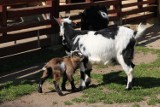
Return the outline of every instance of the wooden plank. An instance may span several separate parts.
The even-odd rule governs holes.
[[[23,43],[25,44],[20,44],[8,47],[2,48],[0,48],[0,57],[13,54],[25,51],[33,49],[38,48],[38,44],[37,41],[31,41],[33,42]]]
[[[147,7],[143,7],[139,9],[140,8],[136,9],[126,10],[122,12],[122,16],[130,15],[133,14],[137,14],[142,12],[153,11],[157,10],[157,6],[149,6]]]
[[[19,44],[7,47],[3,48],[0,48],[0,57],[8,55],[15,54],[17,53],[26,51],[38,48],[42,47],[49,46],[50,45],[49,40],[50,39],[44,39],[40,40],[40,47],[38,45],[38,41],[36,40],[37,41],[26,42],[28,43]]]
[[[87,8],[91,6],[100,5],[110,6],[111,5],[117,5],[119,4],[115,1],[117,0],[110,0],[106,1],[99,1],[91,3],[90,2],[84,3],[78,3],[70,4],[60,5],[59,10],[59,12],[73,10],[79,9],[83,9]]]
[[[54,24],[54,21],[56,20],[52,19],[50,20],[38,21],[31,23],[33,22],[29,23],[24,23],[16,25],[4,27],[0,27],[0,33],[14,31],[28,28],[42,26],[47,25]]]
[[[21,8],[15,9],[10,8],[12,9],[8,9],[8,14],[7,12],[8,18],[22,17],[31,15],[35,15],[40,14],[48,13],[53,10],[50,10],[53,8],[49,6],[36,6],[34,7]]]
[[[47,0],[0,0],[0,5],[11,5],[20,4],[29,3],[36,2],[45,1],[49,1]]]
[[[14,41],[27,38],[36,37],[37,37],[38,33],[41,37],[41,35],[50,34],[51,34],[51,30],[53,29],[50,28],[44,28],[46,29],[42,29],[34,31],[24,32],[13,34],[9,34],[6,36],[0,36],[0,43],[2,43]]]
[[[139,23],[144,21],[150,18],[151,18],[155,17],[155,13],[151,13],[149,14],[143,15],[145,14],[133,17],[128,17],[130,18],[123,19],[123,24],[127,24],[134,23],[140,22]]]
[[[109,21],[115,21],[119,20],[119,17],[115,15],[109,17]]]
[[[43,48],[50,46],[51,46],[51,39],[49,38],[45,38],[47,39],[42,39],[40,42],[40,47]]]
[[[73,20],[77,20],[81,18],[78,12],[78,15],[74,15],[70,16],[70,19]]]
[[[112,14],[117,13],[120,11],[116,9],[111,9],[113,10],[108,10],[108,14]]]
[[[156,3],[156,0],[147,0],[149,1],[138,2],[130,3],[122,4],[122,8],[125,8],[134,6],[138,6],[146,4],[149,4]]]

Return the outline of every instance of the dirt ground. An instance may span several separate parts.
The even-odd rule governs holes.
[[[81,92],[73,93],[68,92],[64,92],[66,95],[62,97],[57,94],[56,92],[52,92],[47,88],[52,87],[52,84],[51,84],[47,82],[43,84],[43,92],[45,92],[41,94],[37,92],[31,93],[33,94],[26,95],[17,99],[13,101],[9,101],[5,102],[0,105],[2,107],[65,107],[63,106],[67,107],[67,105],[64,105],[64,102],[67,101],[74,99],[72,98],[77,98],[81,96],[82,94]],[[150,63],[156,60],[157,56],[154,54],[148,53],[150,54],[137,53],[135,54],[134,63],[137,64],[146,63]],[[105,107],[103,106],[112,107],[128,107],[132,105],[131,103],[119,104],[114,104],[108,105],[110,104],[105,105],[102,103],[90,104],[80,103],[75,103],[75,104],[68,106],[71,107],[85,107],[83,106],[91,107],[95,106],[100,107]],[[121,67],[118,65],[114,66],[109,66],[109,67],[98,70],[94,68],[93,71],[94,73],[98,73],[105,74],[111,71],[117,71],[121,70]],[[144,106],[146,107],[148,106],[146,102],[140,102],[139,104]],[[92,84],[96,85],[97,84],[93,82]],[[18,76],[14,78],[20,77],[22,77],[17,75]],[[6,77],[9,78],[11,77]],[[25,72],[27,72],[26,70]]]
[[[73,98],[77,98],[81,96],[83,92],[71,93],[67,91],[63,93],[66,95],[62,97],[60,96],[55,92],[52,92],[47,88],[52,87],[52,84],[51,84],[47,82],[43,84],[43,92],[42,94],[37,92],[31,93],[33,94],[26,95],[17,99],[13,101],[7,101],[1,104],[0,107],[65,107],[63,106],[68,107],[63,103],[66,101],[72,100]],[[147,53],[149,54],[137,53],[135,54],[134,63],[137,64],[146,63],[150,63],[156,60],[157,56],[155,54]],[[112,107],[128,107],[133,104],[129,103],[121,104],[114,104],[108,105],[110,104],[105,105],[102,103],[90,104],[80,103],[74,103],[74,104],[69,106],[70,107],[85,107],[83,106],[91,107],[95,106],[100,107],[105,107],[103,106]],[[109,67],[98,70],[94,67],[93,71],[94,73],[98,73],[105,74],[110,72],[111,71],[117,71],[121,70],[121,67],[118,65],[114,66],[109,66]],[[148,106],[146,102],[140,102],[139,104],[144,106],[147,107]],[[13,78],[13,79],[23,77],[18,75]],[[8,76],[5,78],[10,78],[10,79],[12,78]],[[96,85],[97,84],[93,82],[92,84]],[[33,70],[29,72],[34,72],[34,70]],[[24,72],[27,72],[28,74],[27,70]]]

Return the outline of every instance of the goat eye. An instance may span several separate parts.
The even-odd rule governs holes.
[[[77,53],[75,53],[75,56],[79,57],[80,55]]]
[[[101,16],[104,18],[108,18],[107,14],[105,12],[101,11],[99,11]]]
[[[78,52],[77,54],[76,52],[76,56],[79,56]]]

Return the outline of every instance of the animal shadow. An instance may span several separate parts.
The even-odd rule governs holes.
[[[134,89],[139,89],[136,87],[141,87],[142,89],[151,88],[160,87],[159,82],[160,84],[160,78],[148,77],[136,77],[135,75],[134,80]],[[113,83],[117,84],[126,85],[127,81],[127,77],[121,76],[120,73],[124,71],[117,71],[119,72],[114,72],[108,73],[103,75],[103,83],[99,84],[100,85],[110,84]]]

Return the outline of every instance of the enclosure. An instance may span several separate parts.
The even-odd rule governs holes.
[[[159,0],[82,0],[86,2],[72,3],[72,0],[51,0],[47,1],[47,5],[41,5],[46,0],[0,0],[0,72],[0,107],[29,107],[27,106],[35,107],[55,107],[97,107],[148,107],[159,107],[160,103],[160,89],[159,85],[160,79],[160,36],[159,13],[158,8]],[[59,28],[52,16],[56,17],[63,16],[61,17],[69,16],[79,25],[74,29],[80,29],[80,19],[79,12],[80,12],[92,5],[104,5],[108,7],[110,21],[109,26],[120,25],[135,27],[141,22],[147,22],[148,30],[142,39],[135,48],[135,57],[133,61],[136,65],[135,70],[135,87],[130,91],[124,91],[126,77],[119,65],[93,65],[92,78],[92,83],[89,88],[79,92],[74,93],[70,93],[70,90],[64,92],[65,96],[61,97],[56,94],[53,88],[52,80],[49,79],[44,86],[44,93],[40,95],[37,91],[37,85],[41,72],[39,71],[48,60],[54,57],[60,57],[65,55],[64,50],[59,40]],[[74,76],[77,87],[80,83],[80,75],[78,71]],[[43,18],[50,13],[50,18]]]

